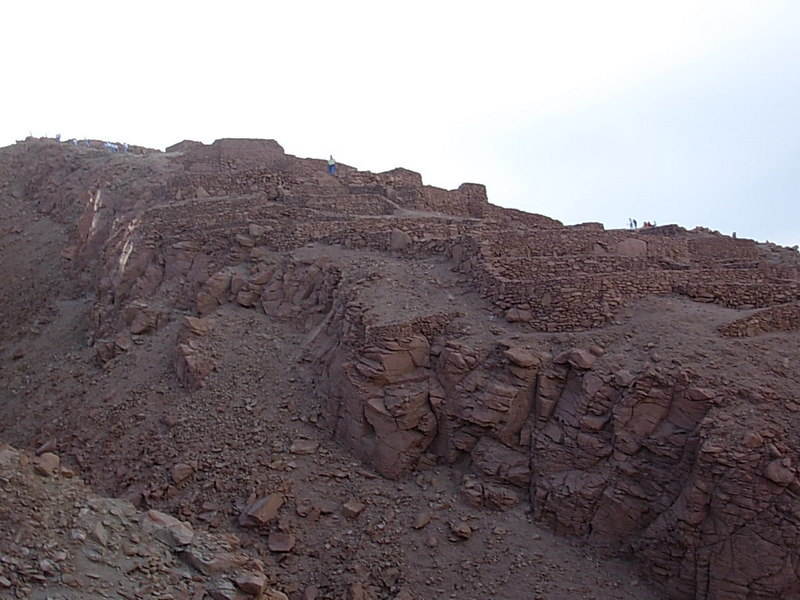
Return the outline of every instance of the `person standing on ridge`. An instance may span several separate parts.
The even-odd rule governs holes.
[[[336,162],[332,155],[331,155],[329,159],[327,164],[328,166],[328,173],[332,175],[336,175]]]

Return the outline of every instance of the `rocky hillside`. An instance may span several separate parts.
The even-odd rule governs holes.
[[[800,407],[800,257],[796,250],[672,226],[608,232],[596,224],[567,227],[549,218],[493,206],[477,183],[449,191],[423,185],[420,175],[403,169],[376,174],[341,165],[335,177],[327,174],[324,161],[288,156],[274,140],[220,140],[209,146],[185,141],[163,153],[138,147],[125,152],[32,139],[0,150],[1,266],[6,284],[0,290],[0,439],[23,449],[59,457],[68,474],[78,474],[131,522],[146,523],[152,514],[172,514],[194,532],[214,533],[246,557],[260,589],[236,587],[241,565],[225,565],[219,590],[191,560],[152,569],[197,583],[170,587],[170,597],[243,597],[264,589],[293,598],[630,598],[793,598],[800,595],[797,411]],[[23,598],[58,585],[71,598],[67,569],[30,574],[11,550],[20,540],[3,537],[0,586]],[[28,555],[55,563],[72,541],[38,544],[31,533]],[[3,494],[26,495],[30,489],[4,476]],[[0,518],[16,524],[18,511],[4,511]],[[641,568],[652,589],[631,573]]]

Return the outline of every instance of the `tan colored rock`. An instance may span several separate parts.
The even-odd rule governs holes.
[[[464,541],[469,539],[472,537],[473,531],[471,527],[467,524],[463,522],[458,522],[451,525],[451,533],[453,534],[451,537],[451,541]]]
[[[235,238],[238,244],[245,247],[252,248],[255,244],[252,238],[246,235],[242,234],[236,234]]]
[[[553,359],[553,362],[557,364],[562,364],[567,363],[576,368],[585,370],[591,368],[595,362],[597,357],[592,354],[589,351],[577,348],[573,348],[559,355]]]
[[[215,577],[211,579],[206,587],[206,593],[214,600],[240,600],[241,596],[237,591],[233,582],[232,582],[226,578],[219,577]]]
[[[250,223],[248,227],[248,232],[250,237],[254,238],[258,238],[262,236],[266,231],[265,227],[254,223]]]
[[[232,276],[231,273],[223,272],[218,272],[211,276],[206,282],[204,286],[205,291],[220,303],[227,299],[228,292],[230,289]]]
[[[520,367],[527,368],[538,366],[540,362],[539,358],[529,350],[519,347],[511,347],[503,352],[504,357],[514,364]]]
[[[779,459],[773,461],[767,465],[764,474],[766,478],[775,483],[783,486],[790,484],[795,478],[795,472],[788,459]]]
[[[432,521],[433,515],[429,512],[425,512],[419,514],[416,518],[412,528],[416,529],[422,529]]]
[[[273,552],[284,553],[291,552],[295,545],[295,536],[288,532],[282,531],[272,531],[268,538],[268,549]]]
[[[764,442],[763,437],[758,432],[754,431],[749,431],[744,434],[742,444],[747,448],[757,448],[762,446]]]
[[[354,499],[351,499],[343,505],[342,510],[344,516],[348,518],[353,519],[359,516],[367,506],[364,503]]]
[[[528,323],[533,320],[533,316],[531,312],[527,310],[523,310],[518,308],[512,308],[507,311],[505,316],[505,320],[510,323],[515,323],[519,322]]]
[[[122,351],[125,352],[129,351],[134,346],[134,342],[131,334],[126,331],[122,331],[114,338],[114,342],[117,348]]]
[[[188,316],[184,317],[184,324],[188,331],[197,336],[203,336],[210,332],[214,329],[216,322],[213,318],[199,318]]]
[[[172,468],[170,472],[171,478],[177,485],[189,478],[194,474],[194,468],[190,465],[186,463],[176,463]]]
[[[130,333],[137,335],[153,331],[158,328],[160,314],[156,311],[144,308],[141,308],[133,313],[133,317],[130,323]]]
[[[257,290],[249,289],[241,289],[236,296],[235,300],[240,306],[247,307],[252,307],[258,301],[259,297],[259,293]]]
[[[33,462],[34,469],[39,475],[48,476],[53,476],[58,470],[61,464],[60,457],[52,452],[45,452],[35,458]]]
[[[224,551],[213,551],[191,545],[183,550],[179,555],[185,562],[193,567],[206,576],[211,576],[226,573],[232,569],[240,567],[246,564],[249,560],[245,555]]]
[[[201,291],[197,295],[195,305],[196,312],[201,316],[207,315],[217,308],[220,304],[219,300],[207,292]]]
[[[178,344],[175,351],[174,366],[177,375],[182,384],[192,390],[198,389],[204,385],[204,381],[214,370],[216,366],[213,361],[200,355],[194,347],[190,344]]]
[[[101,521],[98,521],[93,529],[92,528],[91,535],[92,539],[104,547],[108,545],[109,540],[109,536],[108,531],[105,527]]]
[[[512,484],[521,487],[527,487],[530,483],[531,474],[530,469],[530,459],[528,455],[513,449],[489,437],[482,437],[472,450],[471,454],[477,470],[485,476],[503,482]]]
[[[240,517],[240,524],[244,526],[259,525],[264,525],[272,521],[277,518],[279,510],[283,505],[286,499],[280,494],[274,493],[258,499],[254,503],[247,507]]]
[[[626,257],[647,257],[647,243],[642,240],[634,238],[629,238],[618,243],[614,249],[614,254]]]
[[[614,380],[616,384],[622,387],[627,387],[631,385],[635,379],[633,375],[627,370],[621,370],[614,374]]]
[[[403,231],[398,229],[394,229],[391,233],[390,246],[392,250],[396,251],[403,250],[407,248],[411,241],[410,237],[407,233]]]
[[[175,549],[187,546],[194,540],[194,531],[189,523],[181,521],[174,517],[156,510],[150,510],[140,516],[140,526],[144,532],[152,535],[160,541]]]
[[[55,438],[50,438],[35,450],[35,455],[38,456],[46,452],[54,452],[57,447],[57,443]]]
[[[316,453],[319,446],[317,441],[305,439],[297,439],[292,442],[289,450],[291,453],[301,455],[307,455]]]
[[[346,599],[349,600],[375,600],[375,597],[369,592],[367,587],[362,582],[353,582],[348,589]]]
[[[241,572],[236,575],[234,582],[237,587],[244,592],[253,596],[258,596],[263,593],[267,585],[267,576],[263,573]]]

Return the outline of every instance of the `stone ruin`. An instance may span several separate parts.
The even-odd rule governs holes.
[[[298,358],[312,365],[330,433],[388,478],[399,478],[433,463],[470,464],[462,489],[467,504],[497,510],[528,502],[535,517],[562,534],[580,537],[609,552],[632,551],[673,598],[784,598],[800,596],[798,449],[794,433],[779,423],[791,423],[795,397],[772,396],[773,425],[759,429],[719,426],[721,415],[741,414],[740,389],[710,386],[699,373],[650,361],[634,372],[616,364],[601,345],[567,347],[555,354],[541,343],[541,333],[566,335],[610,326],[634,302],[654,296],[683,298],[747,312],[720,330],[720,336],[739,338],[800,329],[800,257],[789,249],[674,226],[608,231],[595,223],[568,227],[550,218],[491,205],[484,186],[467,183],[452,191],[424,185],[419,174],[403,169],[374,174],[341,164],[336,177],[326,174],[324,161],[290,156],[273,140],[225,140],[208,145],[184,140],[162,153],[146,151],[93,166],[97,150],[28,142],[5,161],[2,177],[14,197],[36,197],[36,209],[74,227],[62,254],[76,285],[95,294],[90,329],[99,362],[109,361],[129,348],[133,337],[146,336],[178,318],[182,323],[172,358],[177,376],[189,390],[201,387],[216,367],[200,343],[220,306],[233,303],[297,325],[309,333]],[[502,322],[517,335],[473,337],[459,325],[465,307],[432,302],[389,315],[353,282],[353,264],[333,258],[326,247],[389,256],[400,262],[443,261],[475,297],[485,323]]]

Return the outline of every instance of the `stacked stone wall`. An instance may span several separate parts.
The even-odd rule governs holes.
[[[529,230],[520,228],[516,230],[502,232],[488,239],[488,247],[494,256],[503,257],[569,256],[580,255],[615,254],[619,245],[628,240],[639,240],[646,244],[647,255],[675,259],[688,256],[686,242],[682,239],[647,237],[621,230],[604,231],[593,229],[569,228]]]
[[[795,331],[800,329],[800,303],[790,303],[761,310],[756,313],[729,323],[720,329],[720,333],[727,337],[750,337],[766,333],[786,331]]]
[[[205,193],[209,196],[216,197],[262,193],[274,200],[277,196],[277,189],[280,179],[276,173],[269,169],[262,168],[239,173],[205,173],[185,174],[172,178],[166,187],[165,192],[166,197],[170,199],[179,200],[194,198]]]
[[[523,227],[533,229],[547,229],[562,228],[564,224],[555,219],[538,214],[524,212],[516,209],[506,208],[491,204],[488,204],[485,208],[483,218],[504,224],[510,224],[514,227]]]
[[[292,158],[286,155],[282,147],[273,140],[245,139],[220,139],[209,145],[186,141],[167,148],[167,152],[183,152],[182,159],[188,171],[195,172],[209,172],[247,170],[268,166],[274,171],[285,167],[287,163]]]
[[[421,201],[419,205],[412,207],[417,209],[434,211],[450,215],[479,218],[485,215],[488,204],[488,200],[485,186],[477,184],[462,184],[457,190],[446,190],[430,186],[422,187]]]
[[[758,259],[759,253],[757,246],[750,240],[730,238],[725,236],[713,236],[688,240],[688,247],[693,259],[697,261],[704,261],[724,259]]]
[[[658,268],[656,261],[646,258],[595,256],[589,259],[584,256],[545,258],[524,258],[497,260],[491,243],[479,243],[475,240],[460,239],[455,250],[450,250],[459,270],[468,275],[473,286],[501,310],[518,309],[529,315],[526,319],[536,329],[554,331],[601,326],[629,301],[647,296],[678,293],[702,302],[714,302],[730,308],[764,307],[800,299],[800,289],[796,282],[777,282],[768,280],[760,269],[729,269],[713,268],[673,270]],[[679,243],[672,247],[681,250]]]
[[[660,266],[658,261],[648,258],[609,256],[573,256],[517,258],[494,259],[487,263],[487,268],[491,268],[498,277],[515,280],[523,279],[533,281],[544,281],[556,278],[584,275],[651,270]]]

